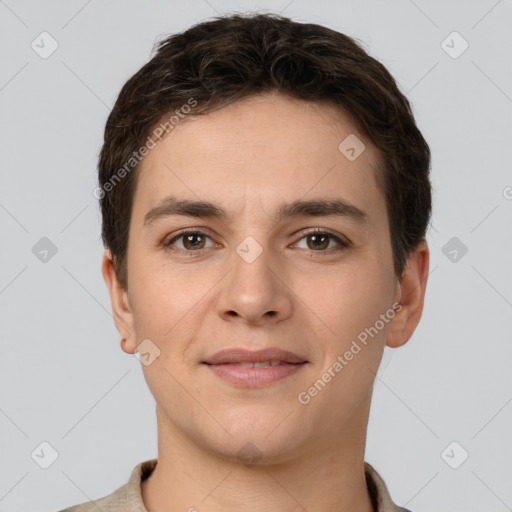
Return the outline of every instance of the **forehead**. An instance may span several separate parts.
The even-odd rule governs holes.
[[[150,151],[140,165],[134,207],[149,209],[171,193],[193,200],[203,199],[225,204],[237,211],[259,208],[270,209],[271,205],[310,196],[330,198],[344,197],[349,203],[357,203],[361,209],[383,206],[385,201],[374,178],[379,166],[379,154],[375,147],[359,133],[348,115],[333,105],[299,100],[277,93],[268,93],[239,101],[205,115],[187,117]]]

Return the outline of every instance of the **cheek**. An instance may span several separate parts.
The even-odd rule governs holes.
[[[378,369],[382,355],[390,319],[385,322],[380,318],[387,313],[390,318],[394,316],[392,310],[392,282],[383,266],[377,262],[372,265],[367,262],[359,268],[353,268],[349,271],[341,272],[330,280],[329,291],[324,298],[324,315],[322,319],[329,327],[318,340],[324,354],[318,378],[322,379],[322,373],[327,372],[326,379],[333,379],[324,398],[333,400],[343,411],[354,406],[371,389],[374,376]]]
[[[159,324],[171,324],[175,311],[175,306],[180,304],[182,286],[179,282],[172,278],[170,270],[162,260],[159,254],[149,254],[141,249],[140,251],[134,251],[131,258],[130,277],[130,286],[133,295],[134,313],[140,328],[156,328]]]
[[[182,398],[179,383],[186,379],[186,370],[183,361],[187,346],[196,339],[195,335],[199,324],[194,316],[202,314],[203,302],[201,298],[205,292],[187,277],[172,274],[161,265],[157,268],[147,266],[134,275],[133,295],[135,296],[133,309],[135,330],[138,341],[148,338],[157,346],[158,357],[150,364],[142,367],[147,384],[158,403],[167,402],[170,396]]]
[[[330,419],[326,420],[326,428],[337,428],[351,411],[355,411],[371,391],[374,380],[382,355],[389,322],[382,321],[380,314],[386,314],[392,305],[389,300],[390,294],[389,286],[378,266],[371,270],[369,266],[365,266],[364,272],[344,272],[329,282],[329,292],[324,295],[321,301],[312,299],[311,304],[320,312],[320,304],[323,304],[322,321],[330,328],[318,334],[317,344],[322,347],[323,357],[316,373],[315,379],[309,383],[309,388],[302,390],[315,404],[311,412],[315,411],[319,414],[326,410],[331,410]]]
[[[375,266],[364,265],[359,269],[341,270],[337,273],[332,273],[323,285],[324,291],[322,295],[317,293],[309,299],[313,310],[318,310],[326,325],[330,327],[331,334],[342,344],[355,336],[363,330],[376,322],[381,314],[385,312],[391,305],[388,300],[392,295],[392,288],[383,277],[382,270]]]
[[[138,340],[146,337],[152,339],[162,349],[162,355],[182,350],[187,341],[200,326],[197,321],[197,317],[205,314],[206,308],[211,307],[209,292],[218,277],[209,272],[204,273],[193,269],[193,264],[184,269],[173,268],[169,265],[160,261],[152,265],[148,258],[147,264],[139,266],[133,273],[133,308],[135,329]]]

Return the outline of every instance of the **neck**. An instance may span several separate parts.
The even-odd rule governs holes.
[[[141,485],[142,497],[148,512],[163,510],[183,510],[193,512],[204,510],[211,512],[229,511],[246,512],[277,510],[288,512],[303,511],[322,512],[326,510],[370,512],[374,511],[366,483],[364,469],[364,452],[366,437],[367,415],[363,423],[328,436],[329,442],[319,440],[315,445],[289,456],[286,460],[263,456],[255,464],[247,465],[239,461],[234,453],[231,458],[204,448],[173,425],[157,407],[159,450],[158,463],[154,471]]]

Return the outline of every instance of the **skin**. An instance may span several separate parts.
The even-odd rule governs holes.
[[[328,510],[369,512],[373,510],[365,481],[363,461],[372,388],[385,345],[398,348],[408,341],[421,318],[429,265],[429,250],[423,241],[411,254],[400,281],[394,274],[386,201],[374,178],[379,166],[379,152],[356,130],[349,117],[333,106],[296,100],[277,93],[265,93],[202,116],[187,117],[143,159],[132,211],[128,248],[128,291],[118,283],[109,249],[105,250],[101,269],[110,294],[117,329],[123,338],[122,349],[131,354],[146,337],[160,349],[160,356],[142,370],[155,400],[158,426],[158,464],[152,475],[142,483],[142,498],[149,512],[160,510],[257,511],[277,510],[318,512]],[[273,345],[303,356],[309,363],[294,375],[258,389],[244,389],[222,380],[200,362],[223,348],[242,347],[255,350]],[[366,212],[367,224],[342,216],[302,216],[275,223],[275,210],[284,201],[340,198]],[[306,406],[298,401],[298,394],[309,389],[365,329],[376,322],[396,301],[402,308]],[[145,227],[143,216],[169,194],[179,198],[216,202],[229,211],[229,221],[168,215]],[[356,134],[367,146],[355,161],[349,161],[337,148],[348,134]],[[347,248],[330,238],[317,249],[307,232],[313,228],[329,229],[351,241]],[[182,228],[199,228],[207,236],[187,244],[186,236],[177,239],[170,250],[160,244]],[[249,264],[235,250],[249,235],[257,241],[263,252]],[[260,458],[252,464],[243,464],[237,454],[248,442],[255,446]]]

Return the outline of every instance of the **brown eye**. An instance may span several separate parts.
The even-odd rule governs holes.
[[[183,240],[183,244],[186,249],[199,249],[203,248],[205,240],[205,238],[201,235],[196,233],[192,233],[194,234],[182,235]]]
[[[317,234],[307,235],[308,243],[308,248],[313,250],[322,249],[327,249],[329,245],[330,240],[332,237],[327,235],[321,234],[319,235]]]
[[[186,252],[193,252],[208,248],[205,246],[207,239],[210,239],[210,237],[200,231],[185,231],[180,233],[168,241],[163,243],[163,247],[171,249],[172,248]],[[176,246],[175,243],[181,240],[182,247]]]
[[[347,241],[331,232],[319,229],[314,230],[304,234],[299,243],[303,240],[307,240],[304,248],[314,252],[325,253],[329,253],[333,251],[339,250],[350,247],[350,243]],[[334,241],[334,245],[330,243]]]

